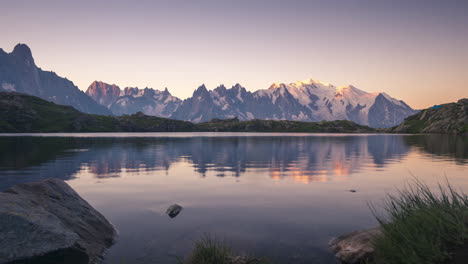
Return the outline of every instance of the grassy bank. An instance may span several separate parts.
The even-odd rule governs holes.
[[[375,241],[375,253],[372,263],[387,264],[420,264],[443,263],[454,263],[453,259],[458,257],[453,253],[459,251],[458,249],[466,247],[468,240],[468,195],[456,191],[453,187],[448,184],[444,186],[440,185],[438,195],[431,191],[428,186],[416,180],[415,184],[400,192],[395,196],[389,195],[384,205],[383,211],[377,210],[372,206],[373,211],[382,227],[383,235],[378,237]]]

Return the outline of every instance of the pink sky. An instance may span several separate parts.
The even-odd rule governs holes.
[[[385,92],[415,108],[422,108],[468,97],[468,4],[464,1],[379,1],[295,0],[289,1],[265,0],[237,1],[146,1],[65,1],[49,0],[41,1],[9,0],[2,3],[2,15],[0,19],[0,47],[9,53],[17,43],[25,43],[31,48],[38,66],[45,70],[51,70],[73,81],[80,89],[85,90],[93,80],[99,80],[121,86],[152,87],[158,89],[168,88],[173,95],[183,98],[190,96],[195,88],[204,82],[210,90],[221,84],[230,86],[238,82],[251,91],[268,88],[273,82],[291,82],[312,78],[339,86],[349,84],[369,92]]]

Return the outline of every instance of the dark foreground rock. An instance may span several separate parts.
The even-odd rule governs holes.
[[[76,193],[71,187],[61,180],[55,179],[48,179],[44,181],[17,185],[0,194],[0,263],[71,263],[82,264],[99,262],[102,254],[106,248],[112,245],[116,236],[116,230],[104,217]]]
[[[366,230],[357,231],[341,236],[330,241],[330,247],[335,254],[338,259],[344,263],[351,264],[366,263],[367,260],[369,260],[374,252],[374,247],[373,242],[375,238],[382,234],[381,229],[378,227]]]

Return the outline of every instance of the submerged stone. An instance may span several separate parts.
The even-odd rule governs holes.
[[[170,218],[174,218],[175,217],[180,213],[183,208],[183,207],[177,204],[175,204],[171,205],[166,211],[166,214],[168,214]]]
[[[63,181],[58,179],[48,179],[39,182],[20,184],[0,193],[0,263],[69,263],[84,264],[100,262],[102,254],[106,248],[112,245],[116,236],[116,231],[109,221],[76,193],[72,188]]]

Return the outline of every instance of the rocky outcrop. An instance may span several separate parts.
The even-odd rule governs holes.
[[[106,248],[112,245],[116,236],[116,230],[103,216],[77,194],[71,187],[61,180],[55,179],[48,179],[44,181],[17,185],[0,194],[0,263],[72,263],[83,264],[99,262],[101,255]]]
[[[105,83],[101,81],[94,81],[88,88],[86,92],[86,94],[99,104],[109,108],[112,103],[120,96],[121,92],[121,90],[117,85],[113,84],[112,85]]]
[[[370,259],[371,259],[374,252],[374,240],[382,233],[381,228],[377,227],[372,229],[357,231],[341,236],[330,241],[329,245],[332,250],[337,258],[344,263],[349,264],[354,264],[365,263]]]
[[[459,100],[457,103],[452,103],[434,106],[423,110],[416,114],[407,118],[398,126],[386,130],[386,132],[405,133],[428,133],[451,134],[468,134],[468,98]]]
[[[36,66],[32,53],[28,46],[24,44],[18,44],[11,53],[7,53],[0,49],[0,91],[11,91],[29,94],[59,104],[72,106],[80,111],[88,113],[97,114],[109,115],[112,113],[105,107],[100,105],[82,91],[69,80],[61,77],[53,72],[45,71]]]
[[[147,115],[163,117],[170,117],[175,110],[179,107],[182,101],[178,98],[171,95],[167,88],[162,91],[151,88],[138,89],[140,88],[127,87],[122,90],[115,84],[111,85],[103,82],[94,81],[87,89],[86,93],[98,103],[108,108],[116,115],[124,115],[133,114],[138,112],[142,112]]]
[[[417,111],[413,109],[404,102],[392,98],[384,93],[380,93],[375,99],[375,102],[369,110],[368,117],[368,125],[371,127],[382,128],[386,128],[394,126],[401,123],[405,118],[409,116],[417,113]]]

